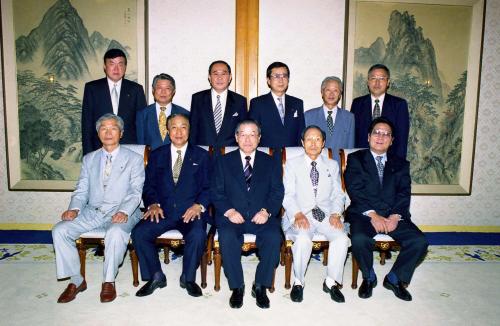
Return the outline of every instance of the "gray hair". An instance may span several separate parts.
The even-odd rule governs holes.
[[[153,78],[152,87],[154,90],[156,86],[156,85],[159,80],[167,80],[171,82],[174,92],[176,88],[176,86],[175,81],[173,77],[168,74],[164,73],[160,73]]]
[[[99,132],[99,130],[103,122],[107,120],[114,120],[117,124],[121,132],[125,131],[124,130],[124,122],[122,118],[114,114],[110,113],[107,113],[103,115],[96,121],[96,131]]]
[[[254,125],[256,126],[258,131],[258,135],[261,135],[261,128],[258,122],[252,119],[246,119],[241,121],[237,124],[237,125],[235,129],[235,136],[237,136],[239,132],[240,127],[243,125]]]
[[[323,92],[326,87],[327,83],[332,82],[337,82],[339,86],[341,95],[343,94],[343,83],[340,78],[339,78],[335,76],[328,76],[322,81],[321,86],[321,92]]]

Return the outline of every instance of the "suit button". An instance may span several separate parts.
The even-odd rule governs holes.
[[[176,204],[174,202],[173,207],[176,208]]]

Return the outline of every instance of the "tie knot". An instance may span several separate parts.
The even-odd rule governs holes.
[[[178,150],[176,151],[178,155],[181,155],[182,151],[180,150]]]
[[[220,95],[217,95],[217,99],[219,100],[220,99]]]
[[[316,167],[317,163],[316,161],[312,161],[311,163],[312,167]]]
[[[334,111],[328,110],[327,114],[328,112],[328,116],[331,116],[333,112]]]
[[[383,156],[376,156],[376,159],[378,163],[382,163]]]
[[[109,161],[113,160],[112,159],[112,155],[111,154],[107,154],[106,156],[106,160]]]
[[[167,108],[163,106],[159,108],[161,109],[160,110],[164,112],[166,109]]]
[[[282,103],[282,99],[283,98],[279,97],[277,98],[280,104]]]
[[[245,159],[248,163],[250,162],[251,158],[251,156],[246,156]]]
[[[375,103],[378,104],[379,104],[379,99],[375,99]]]

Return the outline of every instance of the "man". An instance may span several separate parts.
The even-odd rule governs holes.
[[[355,128],[354,115],[345,109],[338,107],[343,91],[343,82],[337,77],[331,76],[324,79],[321,85],[321,93],[323,101],[323,105],[305,112],[305,122],[306,126],[314,125],[318,126],[325,132],[326,136],[325,146],[332,149],[334,159],[340,163],[339,149],[346,148],[354,148],[354,136]]]
[[[122,119],[118,116],[109,113],[104,115],[97,120],[96,125],[98,136],[102,144],[102,148],[84,156],[80,176],[75,190],[72,195],[68,210],[62,213],[61,221],[55,225],[52,231],[53,243],[56,255],[57,279],[70,277],[70,283],[58,299],[58,303],[66,303],[72,301],[79,292],[85,291],[87,287],[86,282],[80,273],[80,263],[75,241],[81,234],[97,228],[106,230],[105,240],[105,254],[102,289],[100,296],[101,302],[110,302],[116,298],[115,278],[127,248],[131,230],[140,219],[140,212],[139,207],[144,180],[143,156],[119,145],[119,141],[124,132]]]
[[[336,302],[345,302],[341,289],[344,265],[349,245],[349,239],[344,231],[344,227],[341,217],[344,206],[344,194],[341,188],[339,169],[337,162],[323,157],[321,153],[325,145],[325,133],[317,126],[311,125],[306,128],[302,135],[302,144],[305,151],[304,155],[286,161],[284,177],[285,195],[283,203],[285,210],[285,217],[283,221],[283,229],[290,237],[293,242],[292,251],[295,280],[290,296],[292,301],[300,303],[303,299],[304,278],[313,246],[312,240],[315,233],[323,234],[329,240],[329,251],[326,278],[323,283],[323,291],[329,294],[332,300]]]
[[[84,90],[82,109],[82,145],[83,155],[98,149],[101,145],[94,131],[94,127],[98,118],[107,113],[113,113],[121,117],[124,122],[124,132],[120,142],[126,144],[136,144],[137,142],[135,119],[137,110],[144,108],[147,104],[142,86],[124,78],[127,65],[127,60],[123,51],[119,49],[109,49],[104,56],[104,71],[107,77],[86,83]]]
[[[190,142],[195,145],[210,146],[217,148],[236,145],[233,135],[236,125],[241,121],[246,119],[247,113],[247,103],[246,98],[228,89],[232,79],[231,69],[228,63],[221,60],[210,63],[208,80],[212,88],[193,94],[191,103],[190,118],[191,129]]]
[[[188,143],[189,129],[189,118],[182,114],[172,114],[168,119],[168,133],[171,140],[170,144],[161,147],[151,153],[146,170],[146,180],[144,185],[143,196],[144,204],[147,209],[142,221],[135,227],[132,233],[133,242],[138,256],[142,278],[148,282],[135,294],[140,297],[150,295],[158,288],[164,288],[167,284],[166,276],[162,271],[155,242],[157,237],[168,230],[177,229],[182,233],[185,244],[183,260],[183,268],[180,280],[180,286],[186,289],[189,295],[196,297],[203,295],[201,289],[196,283],[196,272],[205,249],[206,241],[206,223],[202,217],[209,203],[209,190],[210,184],[208,172],[209,164],[209,154],[201,148]]]
[[[391,270],[384,279],[383,286],[393,292],[397,297],[406,301],[411,301],[412,297],[406,288],[409,283],[418,264],[424,257],[427,251],[428,244],[423,234],[411,220],[411,216],[409,211],[411,194],[411,184],[409,168],[409,162],[387,152],[393,141],[393,134],[394,126],[389,120],[383,117],[379,117],[372,121],[368,130],[368,137],[369,149],[357,151],[349,155],[345,179],[347,191],[351,199],[351,203],[347,210],[347,216],[350,223],[352,246],[352,251],[362,271],[363,281],[358,293],[360,298],[369,298],[372,294],[372,290],[377,284],[377,279],[373,269],[373,260],[374,236],[378,233],[386,233],[401,245],[401,250]]]
[[[270,93],[255,98],[250,101],[249,117],[257,121],[260,125],[262,129],[262,138],[259,146],[275,148],[280,148],[290,146],[301,146],[301,133],[305,126],[303,102],[301,99],[285,94],[288,88],[290,73],[288,66],[281,62],[273,62],[267,69],[266,73],[268,86],[270,89]]]
[[[266,289],[271,287],[275,268],[279,264],[281,237],[279,212],[283,198],[284,190],[281,178],[281,169],[278,163],[265,153],[256,150],[261,136],[260,129],[257,123],[251,120],[244,120],[237,125],[235,137],[240,149],[217,158],[215,176],[212,181],[211,196],[214,205],[224,272],[227,278],[232,293],[229,304],[233,308],[240,308],[243,304],[243,299],[245,287],[241,262],[241,249],[244,233],[251,233],[256,235],[256,243],[259,253],[259,262],[256,272],[255,281],[252,287],[252,294],[256,299],[257,306],[261,308],[269,308],[269,300],[266,293]]]
[[[368,77],[367,84],[370,94],[354,99],[351,107],[351,111],[355,117],[355,148],[367,148],[368,144],[366,137],[369,125],[373,119],[381,116],[391,121],[394,126],[394,142],[388,152],[406,160],[409,131],[409,115],[407,102],[403,99],[386,93],[390,85],[390,71],[385,65],[379,64],[374,64],[368,71]]]
[[[162,73],[155,76],[153,80],[152,86],[155,103],[148,106],[141,110],[137,111],[136,120],[137,140],[138,144],[150,145],[152,150],[170,143],[170,139],[167,135],[167,126],[166,122],[168,117],[172,114],[180,114],[189,115],[189,111],[171,102],[175,94],[176,88],[174,78],[167,74]]]

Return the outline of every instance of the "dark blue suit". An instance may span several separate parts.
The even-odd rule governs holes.
[[[271,93],[269,93],[255,98],[250,101],[249,117],[257,121],[261,127],[261,139],[259,145],[265,147],[278,148],[296,146],[301,146],[301,132],[305,127],[304,110],[303,101],[295,97],[291,96],[285,94],[285,112],[284,125],[281,121],[277,106]]]
[[[113,113],[110,90],[109,89],[107,78],[102,78],[85,84],[82,108],[82,145],[83,155],[98,149],[102,146],[96,132],[96,121],[103,115],[107,113]],[[126,79],[122,79],[118,110],[118,115],[124,120],[124,131],[123,136],[119,142],[123,144],[137,144],[136,127],[135,123],[137,110],[144,108],[147,104],[142,86]]]
[[[137,141],[138,144],[148,145],[152,147],[150,148],[153,150],[163,145],[170,144],[170,139],[167,135],[163,141],[161,138],[160,131],[158,125],[158,119],[156,111],[156,102],[146,107],[141,110],[137,111],[136,119]],[[189,116],[189,111],[179,106],[172,103],[171,114],[184,114]]]
[[[402,219],[395,230],[387,233],[401,245],[401,250],[393,266],[392,270],[402,282],[409,283],[416,267],[426,254],[428,245],[424,235],[411,220],[411,216],[409,211],[411,195],[411,182],[408,161],[389,155],[384,168],[383,181],[382,185],[380,184],[375,160],[369,149],[353,152],[348,157],[347,168],[345,174],[346,190],[352,202],[347,209],[347,219],[351,225],[352,252],[358,262],[364,278],[368,278],[373,262],[374,237],[377,233],[370,222],[371,218],[362,213],[373,209],[377,214],[386,217],[392,214],[400,214]]]
[[[190,142],[196,145],[205,146],[212,146],[218,148],[225,146],[237,146],[234,135],[236,126],[239,122],[246,119],[247,115],[247,103],[246,98],[234,92],[228,90],[225,110],[221,128],[218,135],[216,132],[211,94],[211,89],[201,91],[192,95],[190,114]]]
[[[183,262],[183,273],[186,282],[195,281],[195,274],[204,251],[206,242],[206,223],[204,219],[197,219],[188,223],[183,223],[182,216],[186,210],[196,202],[208,208],[210,183],[209,178],[209,157],[208,152],[194,145],[188,145],[177,184],[173,183],[172,169],[171,144],[160,147],[151,153],[146,170],[146,179],[143,191],[143,199],[145,207],[158,202],[163,210],[165,218],[156,223],[149,220],[143,220],[133,229],[132,234],[133,243],[139,259],[142,280],[148,280],[157,272],[162,270],[158,257],[158,252],[155,245],[155,239],[160,235],[168,230],[177,229],[182,233],[185,243]]]
[[[255,279],[256,284],[271,288],[274,270],[279,263],[281,238],[280,231],[281,218],[278,216],[284,196],[284,187],[282,182],[280,165],[268,155],[257,150],[256,152],[250,188],[248,191],[243,172],[243,167],[239,149],[218,158],[216,162],[216,169],[211,188],[211,198],[215,207],[216,221],[218,232],[224,272],[228,280],[230,289],[241,288],[244,284],[243,272],[241,264],[241,249],[244,233],[251,233],[256,235],[256,244],[258,248],[260,261],[257,267]],[[223,214],[232,207],[236,210],[245,218],[244,224],[234,224]],[[271,216],[265,224],[257,225],[251,221],[254,215],[263,208],[267,209]]]
[[[394,140],[392,145],[389,149],[389,153],[397,155],[398,157],[406,159],[409,133],[409,115],[407,102],[403,99],[386,93],[382,107],[382,112],[381,116],[386,118],[393,123],[395,129],[393,132]],[[355,148],[368,148],[368,132],[369,126],[372,120],[372,115],[371,94],[354,99],[350,111],[355,115]]]

